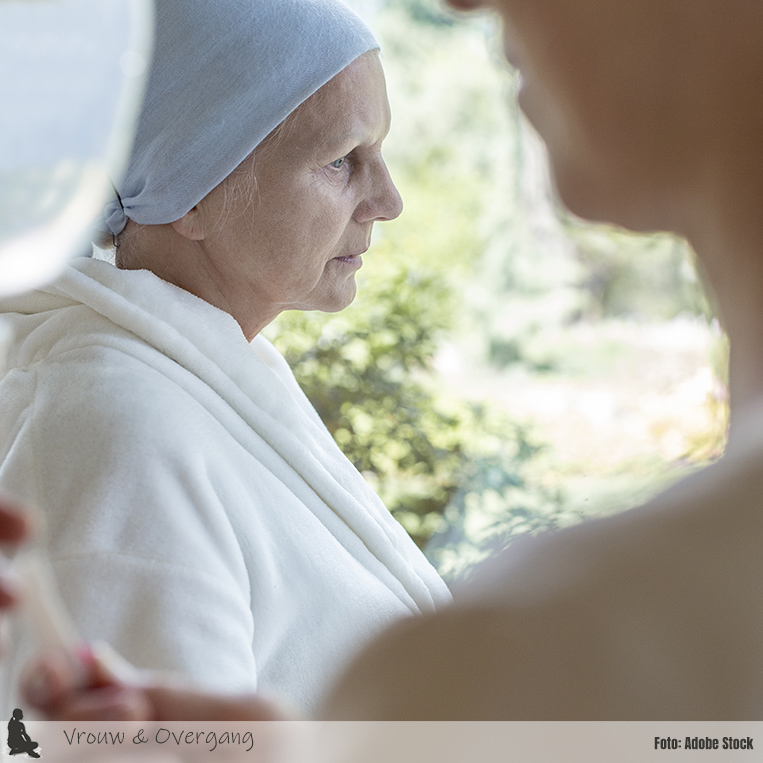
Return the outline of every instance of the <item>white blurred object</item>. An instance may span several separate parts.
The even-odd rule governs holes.
[[[110,178],[118,177],[126,162],[149,68],[152,30],[152,0],[3,0],[0,4],[0,222],[0,296],[27,289],[53,279],[69,256],[85,250],[93,224],[111,190]]]
[[[0,5],[0,296],[22,291],[53,279],[69,257],[85,249],[94,223],[111,191],[111,179],[118,177],[126,164],[150,66],[152,34],[152,0],[1,0]],[[22,551],[14,564],[24,587],[21,608],[44,646],[61,648],[69,655],[75,668],[79,665],[74,650],[79,637],[56,588],[54,574],[42,549],[39,530],[36,544]],[[0,322],[0,376],[3,372],[11,332]]]

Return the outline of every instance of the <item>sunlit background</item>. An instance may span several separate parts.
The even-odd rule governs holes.
[[[380,226],[360,276],[357,303],[341,314],[287,313],[266,332],[283,351],[338,442],[447,578],[464,576],[475,561],[519,535],[626,508],[722,452],[726,428],[726,343],[696,279],[687,245],[668,236],[639,236],[581,223],[556,210],[548,185],[543,152],[512,100],[516,82],[501,60],[491,19],[455,20],[434,0],[354,0],[381,38],[393,112],[393,128],[386,144],[386,158],[407,206],[400,220]]]

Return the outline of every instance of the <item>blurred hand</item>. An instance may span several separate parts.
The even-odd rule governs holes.
[[[121,674],[125,671],[111,667],[112,659],[100,656],[98,648],[83,646],[78,653],[81,669],[77,670],[68,655],[51,651],[28,665],[22,680],[22,692],[27,702],[53,720],[82,721],[269,721],[296,719],[285,710],[269,700],[253,695],[230,695],[199,691],[169,675],[134,671],[134,676],[126,677]]]
[[[8,547],[12,547],[21,543],[29,534],[29,523],[20,507],[5,497],[0,497],[0,543]],[[13,605],[16,600],[16,586],[8,576],[0,574],[0,609],[4,609]]]

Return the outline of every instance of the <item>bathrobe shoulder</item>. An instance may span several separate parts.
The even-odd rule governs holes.
[[[46,518],[46,541],[64,598],[84,638],[109,640],[129,660],[142,667],[175,670],[202,684],[225,689],[253,689],[277,695],[309,712],[348,655],[386,625],[404,616],[430,611],[450,598],[445,585],[334,443],[277,351],[262,337],[249,344],[232,317],[145,271],[120,271],[105,262],[80,260],[52,288],[2,303],[17,336],[0,390],[0,426],[4,435],[0,484],[40,508]],[[15,672],[31,639],[19,632],[10,665]]]

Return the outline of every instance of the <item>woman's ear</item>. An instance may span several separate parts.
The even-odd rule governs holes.
[[[205,236],[204,215],[201,207],[198,203],[188,212],[182,217],[177,220],[170,223],[175,231],[188,240],[195,241],[203,240]]]

